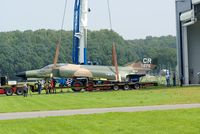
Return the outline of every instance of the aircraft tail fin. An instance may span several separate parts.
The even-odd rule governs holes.
[[[54,58],[53,63],[53,69],[57,68],[56,67],[56,65],[58,61],[59,52],[60,48],[60,42],[58,40],[57,44]]]
[[[116,81],[119,81],[119,76],[118,65],[117,60],[116,47],[115,43],[113,41],[112,52],[112,60],[113,66],[115,66],[116,77]]]

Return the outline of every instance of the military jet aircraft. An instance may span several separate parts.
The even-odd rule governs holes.
[[[104,66],[90,65],[86,65],[66,64],[61,63],[59,64],[57,63],[59,52],[60,47],[60,43],[58,41],[57,45],[53,64],[46,66],[43,68],[35,70],[31,70],[23,72],[16,74],[16,76],[21,77],[25,79],[30,78],[56,78],[54,77],[61,78],[78,78],[83,77],[91,79],[94,78],[101,78],[109,80],[123,81],[131,79],[131,75],[136,74],[134,73],[138,72],[131,67],[118,67],[117,63],[117,59],[115,47],[115,44],[113,44],[113,48],[112,50],[113,56],[112,54],[113,60],[113,66]]]
[[[40,69],[35,70],[31,70],[23,72],[16,74],[16,76],[21,77],[25,79],[30,78],[49,78],[53,77],[62,78],[76,78],[81,77],[94,78],[103,78],[109,80],[116,80],[116,70],[114,66],[106,66],[88,65],[84,65],[66,64],[61,63],[59,64],[55,64],[57,65],[53,68],[54,65],[52,64]],[[131,67],[118,67],[119,82],[120,81],[124,81],[128,79],[131,75],[136,73],[138,72]]]

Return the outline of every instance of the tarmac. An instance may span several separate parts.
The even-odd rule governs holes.
[[[0,113],[0,120],[10,120],[17,119],[36,118],[40,118],[56,116],[64,116],[81,115],[96,114],[114,112],[136,112],[147,111],[164,110],[168,110],[183,109],[196,108],[200,108],[200,103],[196,103],[198,104],[184,104],[170,105],[166,105],[148,106],[144,106],[128,107],[124,107],[106,108],[98,108],[86,109],[68,110],[64,110],[46,111],[28,112],[24,112],[6,113]]]

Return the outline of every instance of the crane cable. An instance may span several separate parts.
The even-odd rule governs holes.
[[[117,60],[116,45],[114,41],[113,40],[112,53],[112,59],[113,63],[112,63],[115,68],[116,77],[116,81],[119,81],[120,80],[119,75],[118,65]],[[108,10],[109,16],[110,28],[111,32],[113,30],[112,27],[112,23],[111,12],[109,0],[107,0]]]
[[[69,1],[65,0],[65,4],[63,13],[63,17],[62,20],[60,33],[59,42],[61,42],[62,36],[62,32],[64,25],[65,18],[66,12],[67,2]]]
[[[109,16],[110,30],[112,31],[112,24],[111,13],[109,0],[107,0],[107,3]]]
[[[56,67],[56,66],[58,59],[60,47],[61,42],[62,38],[62,33],[64,25],[66,10],[67,4],[67,0],[65,0],[65,3],[63,15],[61,26],[59,38],[56,46],[56,50],[53,62],[53,69],[57,68]]]

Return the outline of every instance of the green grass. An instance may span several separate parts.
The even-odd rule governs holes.
[[[200,134],[200,119],[199,112],[200,114],[200,109],[187,109],[185,110],[179,110],[157,111],[142,112],[130,113],[110,113],[102,114],[86,115],[82,115],[59,117],[38,118],[34,119],[26,119],[14,120],[0,121],[0,129],[1,127],[0,133],[5,134],[65,134]]]
[[[9,112],[35,111],[53,110],[70,109],[94,108],[113,107],[139,106],[150,105],[172,104],[195,103],[200,103],[200,87],[177,87],[175,88],[149,89],[144,89],[135,91],[129,90],[131,91],[123,91],[101,92],[95,92],[73,93],[55,94],[45,95],[47,94],[29,96],[25,98],[21,96],[9,96],[11,97],[4,96],[0,96],[0,113]]]

